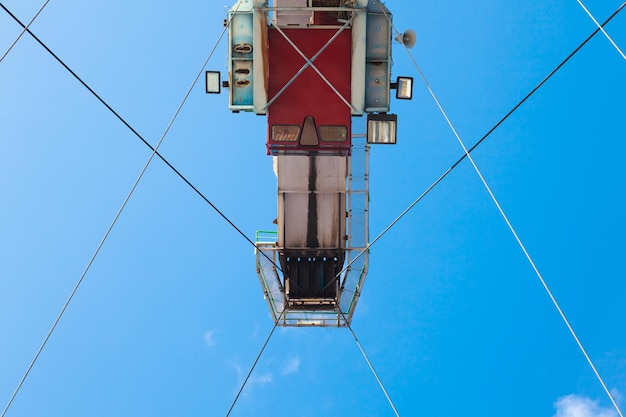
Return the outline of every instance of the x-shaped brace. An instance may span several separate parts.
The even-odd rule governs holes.
[[[345,98],[313,63],[328,47],[342,32],[352,24],[353,16],[348,19],[344,24],[324,45],[318,52],[309,59],[298,47],[284,32],[271,17],[267,16],[268,20],[294,49],[306,62],[300,69],[278,92],[265,106],[264,109],[265,110],[278,99],[278,98],[307,68],[311,67],[333,91],[352,111],[356,112],[356,110],[349,101]]]

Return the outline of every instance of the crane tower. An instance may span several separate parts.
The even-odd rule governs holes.
[[[279,326],[344,326],[350,323],[367,272],[368,258],[369,145],[375,143],[395,143],[397,116],[388,113],[390,106],[390,90],[395,89],[397,98],[411,98],[412,78],[402,77],[391,83],[392,15],[381,1],[372,0],[238,0],[228,12],[228,75],[229,109],[234,112],[251,112],[267,118],[266,151],[272,158],[277,181],[277,230],[257,232],[256,261],[257,273],[273,318]],[[366,116],[367,134],[353,134],[352,119]],[[219,73],[207,72],[207,93],[210,85],[219,86]]]

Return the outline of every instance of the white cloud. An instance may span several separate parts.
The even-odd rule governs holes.
[[[214,331],[206,331],[204,334],[204,340],[207,346],[211,347],[215,345],[215,342]]]
[[[622,404],[623,399],[623,395],[616,389],[612,389],[611,392],[611,394],[616,402],[620,405],[620,409]]]
[[[617,417],[618,415],[616,411],[612,408],[604,408],[599,405],[597,401],[594,401],[588,398],[572,394],[567,396],[559,398],[554,405],[557,411],[554,417]]]
[[[251,385],[258,385],[256,384],[263,385],[272,382],[272,374],[268,372],[264,374],[251,376],[248,382]]]
[[[257,374],[253,373],[249,378],[246,384],[250,386],[257,385],[263,385],[272,382],[273,377],[271,372],[267,372],[263,374]],[[238,380],[243,381],[245,375],[242,367],[238,364],[232,364],[237,374]]]
[[[249,378],[246,383],[245,389],[243,390],[242,394],[244,398],[248,398],[252,397],[252,393],[255,386],[262,386],[271,383],[273,380],[273,376],[271,372],[267,372],[262,374],[258,374],[255,371]],[[232,366],[235,371],[237,375],[238,383],[237,390],[239,389],[244,379],[247,374],[244,370],[239,364],[233,362]]]
[[[296,356],[289,359],[284,363],[281,373],[284,376],[297,372],[299,369],[300,361],[299,357]]]

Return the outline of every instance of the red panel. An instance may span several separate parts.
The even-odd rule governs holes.
[[[313,63],[341,95],[345,98],[345,103],[311,67],[306,68],[295,80],[273,103],[268,109],[268,153],[289,149],[299,151],[316,151],[325,150],[346,153],[350,148],[350,138],[351,108],[346,104],[351,102],[351,31],[347,28],[329,45]],[[287,84],[306,62],[288,42],[278,30],[271,28],[268,35],[269,59],[269,81],[268,88],[270,101]],[[302,126],[307,116],[313,116],[317,127],[331,125],[346,126],[348,134],[345,142],[320,142],[319,146],[301,146],[297,143],[273,142],[270,135],[272,125],[295,125]],[[283,32],[307,57],[311,58],[338,32],[338,28],[323,29],[319,28],[289,29],[284,28]]]

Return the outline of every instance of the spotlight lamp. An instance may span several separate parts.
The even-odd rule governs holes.
[[[206,71],[206,94],[217,94],[221,93],[220,71]]]
[[[396,99],[408,100],[412,100],[413,84],[413,77],[407,77],[399,76],[396,82],[391,84],[391,89],[396,89]]]
[[[397,115],[393,114],[380,113],[376,114],[370,112],[367,116],[367,140],[368,144],[395,144],[397,135]]]

